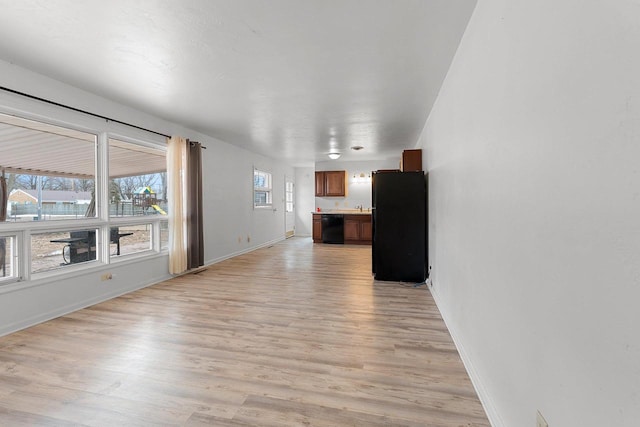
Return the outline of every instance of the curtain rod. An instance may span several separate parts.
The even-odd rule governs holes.
[[[0,89],[4,90],[4,91],[23,96],[32,99],[50,104],[56,106],[60,107],[92,116],[116,123],[124,125],[168,138],[172,138],[170,136],[162,133],[145,128],[101,115],[77,108],[46,99],[12,89],[1,86],[0,85]]]
[[[200,144],[201,148],[203,149],[207,149],[207,147],[202,145],[200,142],[196,141],[192,141],[188,140],[189,144],[192,146],[196,144]]]

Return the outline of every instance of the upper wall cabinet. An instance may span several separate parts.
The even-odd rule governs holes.
[[[317,197],[321,197],[325,195],[325,172],[317,172],[316,170],[315,175],[315,196]]]
[[[347,176],[346,171],[319,171],[315,172],[315,197],[346,197],[346,188]]]
[[[402,172],[422,171],[422,149],[412,149],[410,150],[403,150],[402,156],[400,164],[400,168]]]

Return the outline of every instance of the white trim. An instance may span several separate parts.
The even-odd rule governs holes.
[[[3,261],[6,267],[7,257],[11,266],[11,275],[3,276],[0,280],[0,287],[8,285],[20,281],[21,273],[20,265],[19,238],[18,233],[0,233],[0,238],[11,239],[10,252],[11,257],[8,257],[7,244],[6,239],[4,245],[5,255]]]
[[[272,240],[254,247],[249,248],[239,251],[237,251],[227,255],[211,260],[205,261],[205,267],[215,264],[234,257],[252,252],[261,248],[268,247],[283,241],[286,240],[284,236]]]
[[[252,180],[252,196],[253,200],[252,204],[254,209],[273,209],[273,176],[272,172],[257,168],[254,165],[253,169]],[[269,187],[256,187],[255,182],[256,172],[261,174],[268,175]],[[255,200],[256,192],[263,192],[267,194],[267,203],[257,205]]]
[[[146,259],[150,255],[159,253],[152,249],[150,244],[150,248],[136,252],[126,254],[116,255],[110,255],[110,265],[120,264],[123,262],[133,259]]]
[[[163,282],[179,275],[173,275],[165,274],[136,285],[130,288],[120,289],[75,303],[41,314],[0,327],[0,337],[65,315],[102,302]],[[206,267],[236,256],[248,253],[262,248],[271,246],[285,240],[284,236],[257,246],[206,262],[204,266],[196,270],[201,270]],[[0,286],[0,294],[22,291],[26,288],[51,285],[51,281],[41,280],[35,280],[27,283],[21,282],[10,285]],[[96,273],[109,270],[115,267],[114,265],[103,265],[98,268],[93,269],[91,273]],[[81,269],[66,275],[68,277],[86,275],[86,269]],[[137,258],[130,258],[117,263],[119,266],[127,264],[133,264],[137,262]],[[161,254],[156,254],[156,257],[167,257],[166,253]],[[191,273],[194,271],[188,271],[181,274],[182,275]]]
[[[115,290],[99,296],[81,301],[41,314],[0,327],[0,337],[10,334],[65,315],[88,307],[138,290],[150,286],[160,283],[171,278],[171,276],[161,276],[149,280],[130,288]]]
[[[105,121],[101,119],[70,110],[60,111],[60,107],[46,104],[40,101],[29,99],[20,95],[3,92],[0,98],[0,114],[8,115],[32,121],[41,122],[49,125],[61,127],[90,134],[97,136],[102,131],[106,130]],[[6,101],[2,103],[2,98],[6,97],[10,98],[13,96],[18,97],[28,105],[21,108],[16,108],[8,106]],[[80,122],[89,122],[89,125],[82,125],[77,123]],[[19,103],[15,98],[11,103],[15,105]],[[71,116],[66,119],[59,118],[65,115]]]
[[[17,222],[7,221],[0,224],[0,232],[15,232],[25,230],[36,232],[45,231],[55,232],[58,231],[67,231],[71,229],[91,228],[93,227],[97,228],[107,224],[106,221],[96,218],[79,218],[75,219],[50,220],[36,221],[15,221]]]
[[[452,327],[453,323],[449,321],[447,312],[442,309],[442,305],[438,295],[433,286],[431,281],[429,290],[433,298],[460,356],[480,401],[484,409],[492,427],[506,427],[496,408],[496,406],[488,391],[484,386],[481,378],[472,361],[469,357],[459,337],[460,336],[456,329]]]
[[[50,280],[53,276],[57,279],[70,279],[75,277],[98,273],[109,269],[126,265],[139,263],[141,257],[148,260],[164,256],[167,257],[167,253],[146,252],[144,257],[140,256],[136,257],[132,256],[118,261],[116,265],[93,262],[91,268],[81,268],[69,270],[68,269],[60,270],[51,270],[47,272],[38,273],[38,277],[32,280],[15,282],[10,284],[0,285],[0,295],[6,294],[14,292],[19,292],[30,288],[44,286],[51,286],[55,284]],[[2,328],[0,328],[0,337],[1,333]],[[52,274],[45,274],[53,272]],[[172,276],[166,276],[169,278]]]
[[[109,223],[110,227],[133,225],[147,224],[151,224],[157,222],[168,221],[168,215],[156,214],[152,214],[150,215],[122,216],[120,217],[111,217]]]

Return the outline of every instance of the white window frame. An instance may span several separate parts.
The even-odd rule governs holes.
[[[266,208],[271,209],[273,206],[273,181],[272,174],[268,172],[258,169],[254,167],[253,180],[253,203],[254,209],[259,209]],[[256,193],[266,193],[265,203],[258,203],[256,200]],[[260,180],[256,178],[261,176],[264,176],[264,185],[259,185]]]
[[[101,235],[100,226],[96,225],[88,225],[86,221],[82,219],[83,223],[77,223],[67,222],[67,227],[62,227],[56,222],[55,227],[47,227],[31,228],[24,236],[25,246],[29,253],[29,262],[25,265],[28,269],[25,273],[25,277],[32,279],[39,279],[57,275],[57,274],[86,269],[94,266],[103,264],[103,260],[100,253]],[[95,258],[85,261],[72,264],[65,264],[61,262],[58,267],[51,268],[41,271],[33,272],[33,261],[32,241],[34,235],[63,232],[68,233],[72,231],[82,232],[86,231],[90,232],[96,230],[95,243]],[[60,243],[59,248],[64,251],[65,244]],[[60,254],[58,260],[63,261],[64,259],[62,254]]]
[[[133,259],[154,255],[163,252],[167,253],[167,249],[162,250],[160,242],[160,222],[168,222],[168,217],[164,215],[116,216],[111,216],[109,210],[109,202],[110,192],[109,190],[110,180],[108,176],[105,179],[105,215],[108,220],[105,237],[108,243],[104,246],[104,259],[109,263],[118,263]],[[110,254],[110,239],[109,239],[111,227],[121,227],[141,225],[151,224],[151,232],[150,236],[151,242],[150,249],[128,254],[114,255]],[[132,144],[132,147],[138,146],[164,152],[166,157],[166,146],[161,146],[147,141],[129,137],[125,135],[112,133],[108,133],[106,136],[107,147],[110,140],[114,140],[120,143]],[[106,160],[105,171],[109,176],[108,167],[109,152],[107,151],[105,159]]]
[[[95,181],[96,216],[91,218],[64,219],[52,221],[15,222],[7,221],[0,224],[0,235],[14,237],[14,253],[12,277],[0,282],[0,293],[8,292],[19,287],[28,287],[52,277],[70,277],[92,271],[103,269],[111,263],[158,256],[167,250],[161,250],[160,239],[160,223],[167,220],[167,216],[144,216],[140,218],[125,218],[121,221],[110,219],[108,212],[108,140],[111,138],[138,145],[144,145],[166,151],[166,145],[160,140],[134,129],[116,133],[108,129],[109,125],[104,126],[104,122],[81,116],[71,119],[62,120],[55,118],[58,114],[49,112],[46,117],[36,113],[32,113],[24,109],[16,110],[0,105],[0,113],[14,115],[18,117],[59,127],[88,133],[96,136]],[[32,255],[31,234],[85,229],[96,229],[96,262],[79,263],[32,274]],[[152,224],[151,241],[152,249],[118,257],[111,257],[109,252],[109,235],[111,227],[137,224],[141,222]],[[35,105],[32,111],[39,111],[39,106]]]
[[[295,186],[294,182],[285,179],[285,212],[290,213],[294,212],[294,204],[295,202],[294,197],[294,192]],[[289,189],[289,183],[290,185],[291,189]]]
[[[114,219],[111,220],[108,230],[109,233],[106,247],[109,252],[108,255],[109,263],[118,263],[132,258],[136,258],[150,254],[160,252],[159,243],[159,224],[163,219],[159,220],[150,216],[143,216],[141,217],[129,217]],[[141,226],[143,225],[147,225],[151,226],[150,233],[150,248],[130,253],[122,253],[118,255],[111,252],[111,244],[110,235],[112,227],[123,228],[129,226]]]
[[[5,266],[7,263],[7,258],[11,256],[10,262],[11,268],[11,274],[4,276],[0,276],[0,286],[18,281],[20,278],[21,272],[20,263],[23,259],[20,255],[20,247],[19,243],[21,239],[19,233],[0,233],[0,238],[12,239],[12,244],[9,244],[9,242],[5,241]],[[2,268],[0,265],[0,271]]]

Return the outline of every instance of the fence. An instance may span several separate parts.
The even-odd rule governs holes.
[[[89,204],[69,204],[43,204],[40,215],[41,219],[54,219],[51,217],[64,218],[80,218],[85,217]],[[118,216],[131,216],[160,214],[167,211],[166,203],[159,203],[158,206],[162,212],[152,207],[145,209],[130,203],[109,204],[109,214],[111,217]],[[38,220],[38,206],[34,204],[23,204],[11,203],[9,211],[7,213],[7,220]]]

